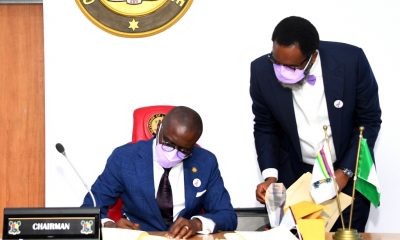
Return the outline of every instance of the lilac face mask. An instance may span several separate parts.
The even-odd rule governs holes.
[[[283,65],[277,64],[273,64],[274,71],[276,76],[279,81],[285,84],[295,84],[299,82],[305,78],[307,74],[305,74],[305,71],[310,63],[312,57],[310,57],[309,60],[306,65],[303,69],[293,69],[289,67]]]
[[[173,149],[170,151],[165,151],[162,146],[163,145],[159,143],[159,134],[162,125],[160,125],[159,130],[157,134],[156,141],[155,153],[156,153],[158,163],[164,168],[171,168],[175,166],[180,163],[183,159],[181,159],[178,155],[178,151],[177,149]]]

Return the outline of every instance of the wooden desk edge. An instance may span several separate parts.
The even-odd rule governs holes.
[[[400,233],[361,233],[362,237],[363,240],[399,240],[400,238]],[[208,235],[196,235],[189,239],[191,240],[210,240],[225,239],[224,234],[229,232],[219,232],[221,233],[217,233]],[[149,232],[150,235],[160,236],[164,236],[167,232]],[[335,233],[326,233],[325,236],[325,240],[332,240],[333,238],[333,234]]]

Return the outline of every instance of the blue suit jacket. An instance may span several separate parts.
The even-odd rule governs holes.
[[[122,197],[124,205],[123,210],[130,220],[141,225],[141,229],[147,231],[165,231],[169,228],[164,222],[157,204],[155,197],[155,193],[153,171],[152,140],[133,143],[129,143],[114,150],[107,162],[105,169],[92,186],[92,191],[96,198],[97,206],[101,208],[102,219],[107,217],[107,211],[109,206],[115,203],[118,197]],[[191,156],[183,161],[185,189],[185,207],[179,215],[188,219],[195,215],[200,215],[213,220],[216,224],[215,231],[222,230],[235,230],[237,225],[237,216],[231,204],[229,195],[223,184],[223,180],[219,171],[216,157],[210,152],[202,148],[195,147]],[[83,206],[94,206],[91,199],[88,194],[84,200]],[[201,183],[200,187],[195,187],[193,183],[193,179],[200,179]],[[196,197],[196,194],[205,191],[203,195]],[[201,214],[202,209],[206,212]]]
[[[354,169],[356,156],[359,131],[359,126],[365,126],[364,136],[367,140],[372,151],[381,125],[381,113],[378,96],[378,87],[374,76],[367,59],[362,49],[347,44],[321,41],[319,51],[321,61],[325,93],[328,111],[337,158],[335,167]],[[265,54],[252,62],[251,67],[250,94],[253,101],[252,109],[255,116],[254,121],[254,135],[259,164],[261,171],[267,168],[278,168],[280,182],[283,182],[287,188],[306,171],[305,166],[302,162],[301,151],[294,110],[291,90],[281,86],[274,73],[273,66]],[[340,100],[344,103],[342,108],[337,108],[333,105],[336,100]]]

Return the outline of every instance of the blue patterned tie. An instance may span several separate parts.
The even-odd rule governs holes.
[[[168,225],[172,224],[173,220],[173,202],[172,191],[171,186],[169,180],[169,173],[171,169],[172,168],[164,168],[164,173],[162,176],[160,181],[156,199],[161,212],[161,214],[166,224]]]

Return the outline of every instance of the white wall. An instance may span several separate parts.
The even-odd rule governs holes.
[[[79,206],[86,191],[68,164],[53,146],[59,141],[65,146],[68,156],[90,186],[103,169],[107,158],[114,148],[131,140],[132,112],[137,107],[158,104],[185,105],[194,108],[203,116],[205,130],[199,144],[217,154],[225,184],[231,195],[234,207],[252,207],[259,206],[254,197],[257,183],[261,180],[253,144],[251,102],[248,91],[250,61],[271,51],[270,36],[276,24],[284,17],[294,15],[305,17],[315,24],[322,40],[340,41],[358,45],[366,52],[379,84],[383,123],[375,150],[377,166],[382,188],[381,208],[372,209],[367,230],[373,232],[399,232],[395,219],[400,213],[396,203],[400,193],[394,182],[394,178],[400,166],[400,158],[396,150],[399,146],[399,131],[396,121],[397,98],[400,81],[397,74],[399,64],[400,40],[398,27],[400,4],[395,0],[380,1],[364,0],[320,2],[316,0],[294,1],[267,1],[263,0],[237,1],[220,0],[216,1],[196,0],[182,19],[166,31],[150,37],[134,39],[117,37],[103,31],[87,20],[73,0],[44,0],[45,32],[46,176],[46,206]]]

